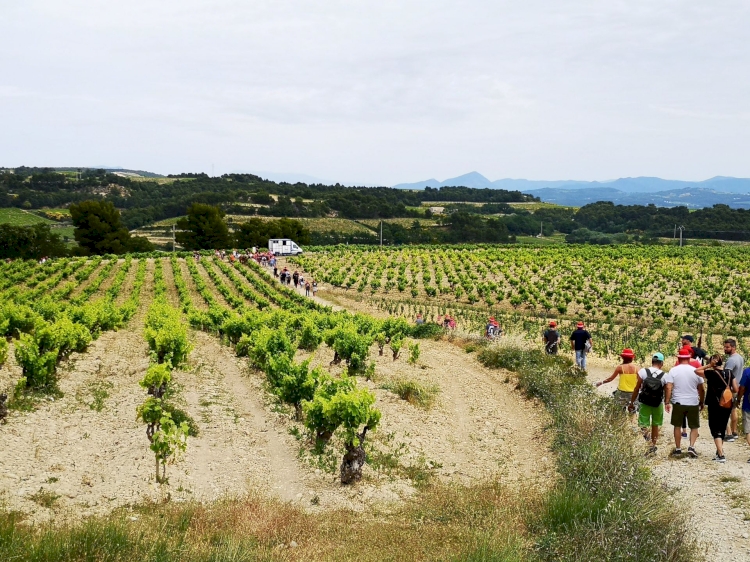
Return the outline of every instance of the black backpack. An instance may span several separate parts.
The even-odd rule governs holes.
[[[664,392],[662,381],[664,375],[663,371],[659,376],[654,375],[650,368],[645,369],[647,375],[642,384],[639,397],[639,402],[645,405],[655,407],[659,406],[663,400]]]

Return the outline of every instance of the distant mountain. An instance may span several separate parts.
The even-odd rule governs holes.
[[[434,179],[418,182],[397,184],[392,187],[403,189],[423,189],[428,186],[434,188],[445,186],[462,186],[480,188],[492,188],[510,190],[517,190],[529,193],[548,188],[564,190],[595,190],[600,193],[608,193],[604,190],[614,190],[627,193],[656,193],[687,188],[695,188],[727,193],[743,194],[750,193],[750,179],[718,176],[707,180],[699,181],[667,180],[655,177],[622,178],[610,181],[544,180],[502,179],[491,181],[477,171],[440,182]]]
[[[741,208],[750,209],[750,195],[724,192],[702,188],[687,187],[651,193],[639,192],[627,192],[609,187],[573,189],[547,188],[523,191],[538,197],[543,201],[561,205],[578,207],[599,201],[609,201],[616,204],[631,205],[646,205],[653,204],[660,207],[667,207],[684,206],[697,209],[712,206],[716,204],[725,204],[733,208]]]

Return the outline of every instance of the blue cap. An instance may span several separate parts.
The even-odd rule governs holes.
[[[664,362],[664,356],[662,353],[658,352],[654,353],[652,358],[661,362]]]

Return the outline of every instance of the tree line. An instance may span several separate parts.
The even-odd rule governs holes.
[[[333,185],[273,182],[251,174],[228,174],[216,178],[201,174],[182,174],[169,178],[175,181],[136,180],[103,170],[86,169],[79,174],[61,173],[49,168],[20,168],[0,174],[0,207],[17,207],[33,209],[45,207],[59,207],[91,199],[103,199],[123,210],[122,221],[130,230],[162,219],[185,215],[189,206],[194,203],[217,205],[234,214],[286,217],[323,217],[335,214],[343,218],[357,219],[417,217],[421,214],[413,207],[419,207],[423,201],[438,201],[442,200],[488,202],[535,201],[534,197],[515,191],[446,187],[421,191],[402,190],[385,187],[348,187],[337,184]],[[272,199],[269,194],[279,196]]]

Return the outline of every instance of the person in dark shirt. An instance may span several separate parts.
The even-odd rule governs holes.
[[[557,354],[559,346],[560,341],[560,337],[559,333],[556,328],[557,325],[555,321],[550,321],[549,327],[543,334],[543,341],[545,345],[545,349],[546,353],[552,355]]]
[[[571,335],[570,339],[572,348],[575,353],[576,365],[583,370],[586,370],[586,359],[587,353],[591,350],[593,343],[591,335],[585,328],[583,322],[579,321],[576,326],[576,330]]]
[[[695,373],[704,377],[707,385],[707,390],[705,399],[708,410],[708,416],[709,428],[716,445],[716,454],[713,460],[722,463],[726,463],[723,447],[723,443],[726,437],[727,426],[733,407],[734,399],[728,407],[723,407],[720,403],[721,397],[727,388],[733,393],[737,393],[739,389],[738,381],[731,370],[722,365],[722,358],[718,353],[711,357],[708,365],[696,369]]]

